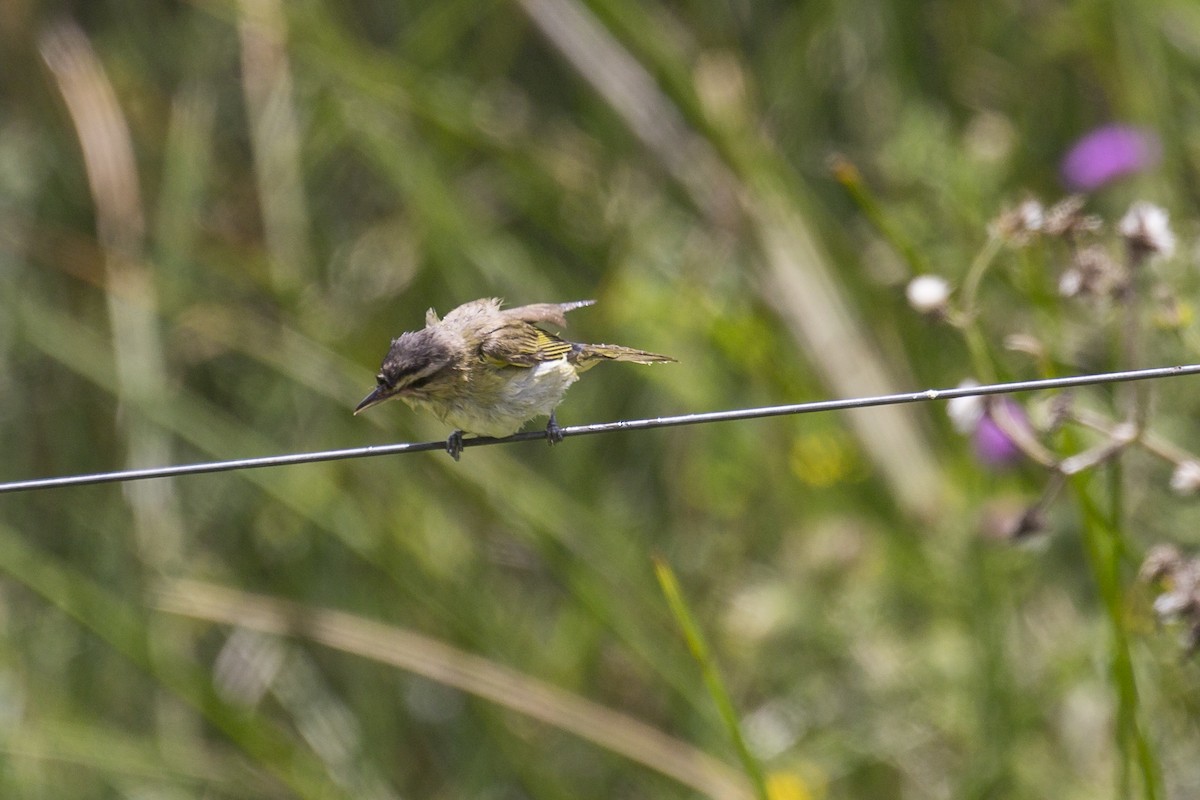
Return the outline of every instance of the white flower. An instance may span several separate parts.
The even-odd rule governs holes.
[[[984,402],[980,396],[973,395],[952,398],[947,402],[946,410],[953,426],[958,433],[966,435],[974,432],[983,416],[984,412]],[[978,382],[972,379],[967,379],[959,384],[959,388],[964,388],[978,386]]]
[[[1181,463],[1177,466],[1170,479],[1170,488],[1178,494],[1183,495],[1195,494],[1200,488],[1200,463],[1188,460]]]
[[[1019,204],[1016,210],[1016,216],[1024,230],[1030,232],[1036,232],[1041,230],[1045,223],[1045,211],[1041,203],[1034,199],[1028,199]]]
[[[1065,297],[1073,297],[1081,293],[1084,285],[1084,279],[1081,271],[1077,269],[1068,269],[1062,273],[1059,280],[1058,289],[1060,296]]]
[[[1186,595],[1178,592],[1167,592],[1158,596],[1153,603],[1153,608],[1156,614],[1160,619],[1169,620],[1176,618],[1192,606],[1194,600]]]
[[[1118,231],[1135,248],[1169,257],[1174,253],[1176,241],[1170,229],[1168,211],[1146,201],[1136,201],[1118,223]]]
[[[944,278],[934,275],[920,275],[910,281],[906,289],[906,297],[911,307],[920,313],[926,314],[938,312],[944,310],[949,299],[950,287],[948,283]]]

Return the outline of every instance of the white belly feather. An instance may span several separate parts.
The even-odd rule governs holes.
[[[548,416],[560,402],[569,386],[578,379],[577,369],[564,358],[541,363],[529,369],[511,367],[498,371],[495,380],[472,381],[469,403],[460,398],[445,403],[425,401],[422,405],[455,429],[484,436],[501,437],[515,433],[528,421],[540,416]]]

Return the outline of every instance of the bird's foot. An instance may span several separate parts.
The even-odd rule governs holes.
[[[552,412],[549,417],[549,421],[546,428],[546,437],[549,445],[553,446],[563,441],[564,437],[561,427],[558,424],[554,413]]]
[[[460,457],[463,450],[463,431],[459,430],[454,430],[446,440],[446,451],[456,462],[460,460]]]

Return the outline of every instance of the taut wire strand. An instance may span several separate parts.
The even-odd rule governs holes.
[[[920,391],[885,395],[698,413],[561,427],[563,437],[770,417],[865,408],[959,398],[1129,382],[1200,374],[1200,363],[1064,377]],[[401,443],[250,458],[25,480],[0,483],[0,494],[56,488],[302,464],[446,449],[444,441]],[[463,439],[463,448],[546,439],[544,431],[526,431],[502,438],[475,437]]]

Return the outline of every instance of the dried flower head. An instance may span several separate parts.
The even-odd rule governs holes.
[[[1082,297],[1103,298],[1112,296],[1126,284],[1126,271],[1100,246],[1088,246],[1077,251],[1072,259],[1071,266],[1061,274],[1059,282],[1059,293],[1065,297]]]
[[[1045,344],[1036,337],[1028,333],[1019,332],[1005,336],[1003,342],[1005,349],[1010,351],[1023,353],[1037,359],[1046,359],[1047,352]]]
[[[1144,559],[1138,573],[1139,580],[1148,583],[1155,583],[1160,582],[1183,565],[1184,561],[1182,554],[1177,547],[1171,544],[1158,544],[1151,548]]]
[[[1118,223],[1118,231],[1126,240],[1135,257],[1142,258],[1152,255],[1172,256],[1175,249],[1175,237],[1170,229],[1168,211],[1147,201],[1136,201]]]
[[[1012,498],[1000,498],[984,504],[980,519],[980,531],[984,538],[1004,542],[1015,542],[1027,539],[1046,530],[1047,524],[1045,512],[1040,503],[1033,504]]]
[[[1057,431],[1065,424],[1073,418],[1075,397],[1074,393],[1068,390],[1042,399],[1033,403],[1032,412],[1038,429],[1046,433]]]
[[[1065,237],[1079,234],[1096,232],[1103,226],[1099,216],[1083,214],[1085,199],[1078,195],[1071,195],[1054,204],[1046,213],[1043,229],[1046,235],[1056,237]]]
[[[1045,210],[1040,202],[1032,198],[1023,201],[1014,208],[1005,210],[993,220],[989,227],[993,234],[1004,239],[1014,246],[1023,246],[1043,230],[1045,219]]]
[[[1153,607],[1157,617],[1164,623],[1179,622],[1185,626],[1183,645],[1186,652],[1192,653],[1200,643],[1200,559],[1185,557],[1174,545],[1162,544],[1154,547],[1149,551],[1139,571],[1139,578],[1160,590]]]

